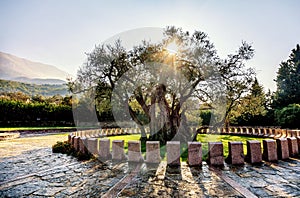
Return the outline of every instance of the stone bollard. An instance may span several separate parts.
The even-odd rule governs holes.
[[[297,131],[292,131],[292,137],[293,137],[297,138],[298,134],[297,136]],[[299,151],[299,146],[298,149]]]
[[[107,160],[111,158],[110,149],[110,139],[100,139],[99,142],[99,158],[102,160]]]
[[[90,138],[95,138],[96,136],[96,130],[92,130],[90,133]]]
[[[72,142],[72,135],[70,133],[68,136],[68,143],[71,144]]]
[[[277,147],[278,159],[282,159],[282,160],[290,158],[289,157],[289,151],[288,142],[286,138],[278,138],[280,139],[276,139]]]
[[[79,131],[78,134],[79,137],[81,137],[85,134],[84,133],[83,131]]]
[[[98,155],[99,145],[99,140],[96,138],[88,138],[87,141],[87,147],[90,153],[94,155],[94,156]]]
[[[79,151],[79,141],[80,137],[79,136],[75,136],[77,137],[74,137],[74,143],[73,148],[74,146],[75,151]]]
[[[141,142],[139,141],[128,141],[128,161],[131,162],[142,162],[144,161],[143,157],[141,153]]]
[[[243,143],[241,142],[228,142],[229,152],[229,154],[226,160],[227,163],[235,165],[244,164],[244,157],[245,159],[243,148]]]
[[[278,159],[277,151],[276,146],[276,141],[274,140],[263,140],[263,159],[266,161],[277,161]]]
[[[281,131],[282,137],[287,138],[288,136],[288,130],[287,129],[283,130],[285,129],[278,129]]]
[[[291,137],[286,139],[288,140],[289,154],[292,158],[293,157],[297,155],[298,155],[299,151],[298,150],[298,146],[297,139],[295,137]]]
[[[159,141],[147,141],[146,144],[146,162],[149,163],[160,163],[161,159],[160,154],[160,145]]]
[[[202,164],[202,144],[199,142],[188,142],[188,164],[191,166],[201,166]]]
[[[75,149],[74,144],[74,138],[77,136],[73,135],[72,134],[71,140],[71,144]]]
[[[298,149],[299,151],[300,149],[300,137],[297,137]]]
[[[88,139],[84,137],[80,137],[79,140],[79,152],[85,155],[88,154],[88,150],[86,146],[87,140]]]
[[[172,166],[179,166],[180,164],[180,142],[178,141],[168,141],[167,144],[167,165]]]
[[[265,137],[266,137],[270,136],[271,132],[270,134],[270,129],[269,128],[265,128]]]
[[[113,140],[112,143],[112,160],[119,161],[125,160],[126,158],[124,151],[124,140]]]
[[[247,140],[247,152],[246,161],[253,164],[257,163],[261,163],[262,161],[262,160],[261,143],[259,141],[253,140]]]
[[[223,166],[224,164],[223,148],[223,144],[220,142],[208,142],[208,164],[215,166]]]

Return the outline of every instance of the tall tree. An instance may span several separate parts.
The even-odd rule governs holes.
[[[78,72],[77,80],[69,82],[70,88],[73,92],[78,92],[91,89],[95,90],[96,105],[111,105],[112,109],[121,120],[133,119],[141,129],[143,137],[146,137],[144,126],[150,126],[150,140],[159,140],[163,144],[167,141],[176,139],[184,141],[191,139],[193,135],[189,132],[188,125],[189,112],[193,110],[191,103],[198,104],[202,102],[210,105],[212,109],[216,111],[215,115],[224,113],[225,117],[221,116],[218,120],[220,125],[226,119],[236,102],[245,92],[249,90],[254,73],[252,69],[246,68],[244,61],[252,58],[254,51],[251,46],[244,42],[235,54],[231,54],[224,60],[219,58],[213,45],[209,40],[206,34],[200,31],[196,31],[191,34],[182,30],[181,28],[167,27],[164,32],[165,37],[159,45],[144,42],[128,51],[121,45],[121,41],[116,41],[114,45],[105,45],[97,46],[92,53],[88,54],[88,59],[86,63]],[[170,53],[167,49],[169,45],[175,43],[179,49],[174,53]],[[141,111],[144,116],[140,120]],[[137,112],[136,104],[140,105]]]
[[[297,44],[295,49],[293,49],[290,55],[288,60],[286,61],[281,62],[279,69],[277,73],[276,84],[277,82],[277,89],[275,93],[274,102],[275,109],[276,108],[281,108],[293,103],[300,104],[300,48],[299,44]]]
[[[242,125],[256,125],[254,126],[261,125],[265,125],[264,120],[265,122],[264,116],[266,116],[267,112],[267,99],[262,86],[259,84],[257,79],[255,77],[255,79],[250,90],[250,93],[240,99],[238,104],[233,110],[231,116],[231,122],[235,124]]]

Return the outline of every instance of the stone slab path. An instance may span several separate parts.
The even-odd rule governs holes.
[[[157,166],[152,166],[144,164],[140,166],[132,167],[127,163],[111,164],[113,163],[103,164],[96,160],[93,161],[81,162],[73,157],[61,154],[52,153],[51,146],[57,141],[62,141],[67,139],[66,135],[60,134],[43,136],[22,138],[0,142],[0,197],[100,197],[110,195],[113,191],[113,196],[124,197],[300,197],[300,162],[299,158],[295,158],[285,161],[280,161],[277,163],[266,163],[254,166],[247,164],[243,166],[226,166],[222,168],[213,168],[204,163],[201,168],[193,168],[182,162],[179,168],[166,167],[166,162],[162,162]]]

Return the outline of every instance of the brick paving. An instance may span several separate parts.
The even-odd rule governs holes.
[[[144,164],[139,167],[138,174],[134,175],[130,174],[131,169],[127,162],[116,164],[109,163],[105,164],[101,163],[97,160],[82,162],[73,157],[61,154],[52,153],[51,146],[58,140],[66,140],[68,137],[61,135],[54,135],[37,137],[22,138],[0,142],[0,197],[100,197],[109,194],[110,190],[116,189],[120,181],[127,181],[116,194],[120,197],[251,197],[300,197],[300,161],[298,157],[276,163],[265,162],[260,165],[231,166],[227,165],[222,168],[212,168],[204,162],[201,168],[190,167],[185,163],[181,163],[181,166],[176,168],[167,167],[166,162],[162,162],[157,166],[151,166]],[[125,177],[131,175],[130,179]]]

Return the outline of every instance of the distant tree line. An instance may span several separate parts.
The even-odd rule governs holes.
[[[73,126],[75,125],[73,117],[73,110],[81,114],[82,122],[88,122],[93,119],[96,119],[92,115],[95,109],[86,109],[86,104],[82,101],[78,101],[70,96],[63,96],[59,95],[49,96],[36,95],[32,96],[25,94],[21,92],[14,92],[8,93],[4,92],[0,94],[0,127],[27,126]],[[110,111],[106,111],[104,108],[100,111],[96,110],[96,118],[99,121],[113,121],[113,116]]]
[[[0,126],[58,126],[70,126],[74,125],[73,121],[72,108],[72,98],[69,96],[64,97],[57,95],[50,97],[45,97],[40,95],[32,96],[27,95],[20,92],[16,92],[14,93],[4,93],[0,94]]]

